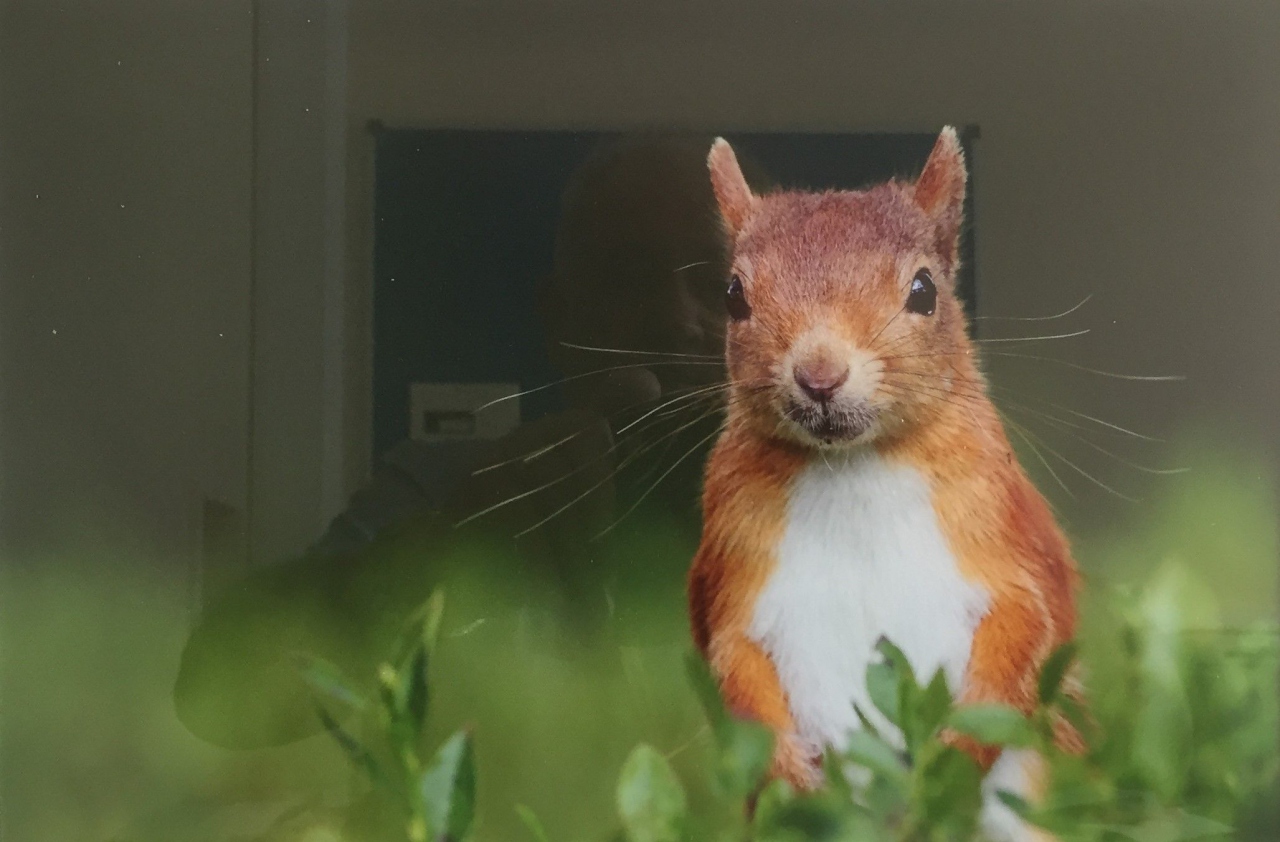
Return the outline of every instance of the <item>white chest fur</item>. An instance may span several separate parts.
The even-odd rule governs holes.
[[[787,527],[778,550],[777,566],[758,599],[748,633],[772,656],[801,738],[816,746],[842,746],[848,734],[860,725],[853,707],[854,702],[879,726],[887,724],[876,714],[865,689],[865,671],[883,634],[903,650],[924,682],[941,666],[954,693],[960,688],[976,626],[989,605],[986,591],[962,577],[937,523],[926,481],[914,470],[869,453],[814,461],[797,479],[790,495]]]

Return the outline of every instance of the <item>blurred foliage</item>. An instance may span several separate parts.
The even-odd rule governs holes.
[[[406,839],[441,825],[475,840],[738,839],[960,839],[970,833],[978,807],[976,769],[936,738],[943,724],[1005,745],[1037,741],[1037,724],[998,709],[952,710],[947,689],[924,675],[919,682],[892,655],[869,676],[877,708],[904,724],[905,744],[867,734],[828,766],[867,769],[854,788],[839,774],[822,793],[798,797],[776,783],[754,792],[768,756],[769,735],[724,716],[703,671],[688,662],[681,575],[697,538],[681,525],[652,519],[631,525],[597,555],[608,622],[588,636],[576,633],[569,601],[552,578],[493,545],[454,543],[432,561],[450,596],[444,614],[419,613],[399,637],[404,615],[388,615],[378,659],[281,661],[280,682],[303,680],[324,707],[291,712],[327,723],[330,731],[288,747],[235,751],[212,748],[186,733],[174,716],[171,692],[180,650],[192,618],[186,571],[160,555],[80,546],[4,566],[4,809],[10,838],[188,842]],[[1253,460],[1190,451],[1190,473],[1162,481],[1156,496],[1119,521],[1114,534],[1076,535],[1086,581],[1079,647],[1094,725],[1087,757],[1052,759],[1053,787],[1030,816],[1071,840],[1222,838],[1228,826],[1243,840],[1276,838],[1276,498]],[[236,684],[236,691],[270,699],[272,687]],[[744,801],[756,797],[755,819],[748,823]]]
[[[1031,805],[1015,792],[991,793],[1007,809],[1064,840],[1163,842],[1224,837],[1267,819],[1277,777],[1275,680],[1280,648],[1274,628],[1226,637],[1207,637],[1181,623],[1213,610],[1210,601],[1185,570],[1170,565],[1139,591],[1118,596],[1116,623],[1121,647],[1112,678],[1127,696],[1125,705],[1100,705],[1096,719],[1062,688],[1077,656],[1075,643],[1052,653],[1040,675],[1038,708],[1029,717],[1001,705],[956,706],[941,669],[923,685],[901,651],[885,639],[866,676],[871,698],[893,731],[881,733],[860,710],[863,728],[826,761],[827,785],[815,793],[795,793],[784,782],[767,780],[773,738],[765,728],[729,715],[701,659],[690,656],[687,674],[702,704],[712,734],[712,762],[700,771],[711,780],[711,803],[693,811],[681,779],[663,752],[643,742],[621,764],[615,795],[620,838],[628,842],[683,842],[696,839],[823,840],[858,842],[965,842],[984,838],[979,815],[985,811],[982,772],[950,739],[958,734],[1007,751],[1031,750],[1047,760],[1049,788],[1044,799]],[[328,730],[390,809],[392,819],[373,830],[344,826],[339,839],[458,842],[469,839],[477,784],[466,731],[453,735],[427,767],[417,753],[426,706],[405,701],[427,696],[426,666],[434,639],[441,603],[439,594],[407,629],[399,658],[380,667],[385,689],[376,720],[395,773],[324,713]],[[363,712],[368,704],[325,663],[311,661],[305,667],[320,697]],[[1067,755],[1055,745],[1055,723],[1065,718],[1092,739],[1084,755]],[[550,838],[535,813],[521,806],[518,812],[535,841]]]

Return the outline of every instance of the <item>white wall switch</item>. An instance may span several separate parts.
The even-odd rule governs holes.
[[[416,440],[435,442],[500,438],[520,425],[520,399],[514,396],[521,390],[516,383],[412,383],[410,387],[410,437]]]

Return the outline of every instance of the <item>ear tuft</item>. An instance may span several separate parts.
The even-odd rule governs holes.
[[[941,132],[913,189],[915,201],[934,221],[937,226],[940,247],[946,253],[953,253],[958,246],[958,236],[962,219],[967,177],[963,150],[954,127],[947,126]]]
[[[722,138],[716,138],[708,155],[708,163],[713,191],[724,223],[731,236],[737,236],[755,205],[756,199],[743,175],[735,154],[729,143]]]
[[[962,205],[965,191],[966,173],[963,151],[954,127],[946,126],[940,134],[914,188],[915,200],[930,216],[936,216],[953,208],[957,209]]]

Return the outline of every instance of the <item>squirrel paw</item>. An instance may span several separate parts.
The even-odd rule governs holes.
[[[803,741],[793,735],[779,736],[775,748],[771,772],[774,777],[786,780],[796,791],[809,791],[819,788],[823,781],[823,774],[820,762],[821,755]]]

